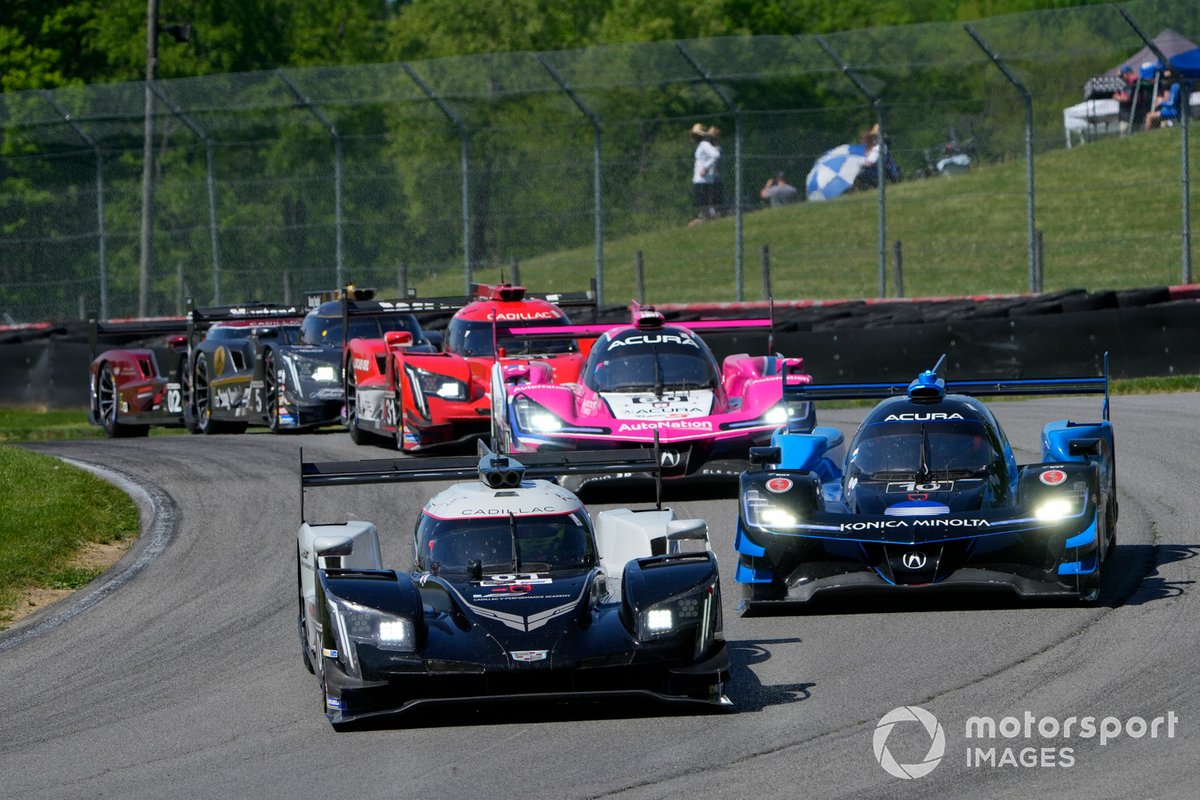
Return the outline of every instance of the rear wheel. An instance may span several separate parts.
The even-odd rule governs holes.
[[[226,433],[243,433],[247,427],[246,422],[231,422],[213,419],[213,395],[210,382],[211,378],[205,352],[196,355],[195,365],[192,372],[192,388],[195,416],[195,428],[197,433],[208,435]]]
[[[115,378],[110,364],[104,363],[97,379],[96,393],[97,399],[97,416],[107,436],[111,438],[137,437],[148,435],[149,427],[145,425],[127,425],[119,421],[119,394],[116,387]]]

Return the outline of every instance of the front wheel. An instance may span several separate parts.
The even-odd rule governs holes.
[[[263,396],[268,427],[271,432],[276,433],[281,431],[279,404],[279,388],[278,369],[274,351],[267,349],[263,355],[263,375],[264,379]]]
[[[115,378],[110,364],[104,363],[97,379],[96,393],[97,399],[97,415],[106,434],[110,438],[138,437],[148,435],[149,427],[145,425],[127,425],[119,421],[119,394],[116,387]]]

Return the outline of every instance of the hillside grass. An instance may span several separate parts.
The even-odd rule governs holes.
[[[47,410],[39,407],[21,406],[17,407],[0,407],[0,442],[10,442],[100,438],[105,436],[103,428],[87,423],[87,408]],[[186,432],[182,428],[151,427],[150,436],[175,435]]]
[[[1070,288],[1117,289],[1180,283],[1181,239],[1180,129],[1169,128],[1042,152],[1035,159],[1035,219],[1043,234],[1046,292]],[[902,241],[905,297],[1025,292],[1028,287],[1026,164],[1020,159],[998,164],[979,164],[967,173],[888,185],[886,214],[889,296],[894,295],[892,242]],[[878,194],[869,191],[850,193],[825,203],[806,202],[775,209],[755,209],[744,214],[744,299],[761,299],[759,249],[769,244],[774,298],[781,300],[878,297]],[[689,228],[684,218],[668,228],[604,240],[605,301],[619,306],[634,295],[634,253],[643,252],[647,301],[660,303],[734,300],[735,220],[730,216]],[[582,289],[594,272],[594,243],[521,261],[520,282],[536,291]],[[421,295],[461,294],[462,273],[451,270],[419,281]],[[499,281],[500,267],[475,269],[475,281]],[[1191,175],[1200,175],[1200,159],[1192,145]],[[756,187],[762,182],[758,175],[746,174],[744,183]]]
[[[16,606],[29,589],[74,589],[83,586],[102,572],[103,568],[78,565],[74,558],[79,549],[89,542],[104,544],[123,541],[136,536],[139,530],[138,510],[132,500],[118,488],[86,472],[53,458],[0,444],[0,474],[6,476],[0,496],[0,582],[0,630],[9,626]]]

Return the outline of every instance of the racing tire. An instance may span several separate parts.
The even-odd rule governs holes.
[[[130,425],[119,422],[119,397],[116,387],[114,374],[110,364],[104,363],[97,378],[96,392],[97,400],[96,414],[108,438],[118,438],[141,437],[149,434],[149,425]]]
[[[234,434],[243,433],[247,427],[247,422],[230,422],[212,419],[212,396],[208,371],[207,359],[205,353],[199,353],[196,357],[191,383],[195,413],[195,421],[196,433],[207,435],[230,433]]]
[[[263,398],[268,429],[273,433],[281,432],[278,402],[279,397],[278,384],[278,368],[274,351],[268,348],[263,353]]]

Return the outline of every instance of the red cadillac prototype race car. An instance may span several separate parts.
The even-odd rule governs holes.
[[[410,335],[402,331],[384,333],[384,338],[355,338],[348,341],[344,355],[345,417],[351,437],[356,444],[384,442],[408,451],[420,451],[432,446],[463,443],[491,432],[490,380],[493,362],[504,362],[511,375],[535,368],[551,382],[576,382],[583,359],[579,344],[572,337],[523,339],[507,334],[497,335],[498,327],[506,328],[570,326],[570,321],[561,307],[596,307],[595,291],[532,295],[521,286],[476,284],[472,296],[465,298],[449,323],[442,353],[414,352]]]

